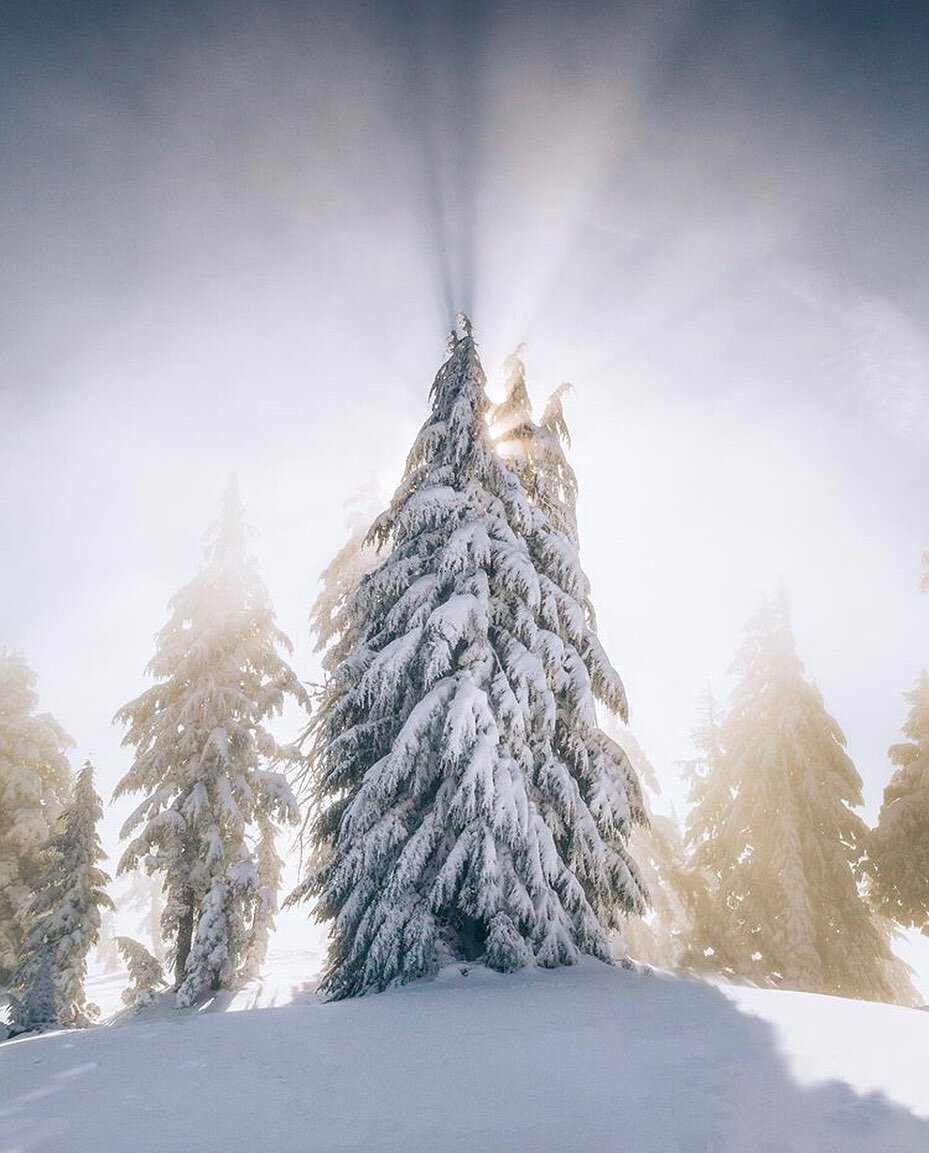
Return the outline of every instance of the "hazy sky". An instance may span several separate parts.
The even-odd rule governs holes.
[[[468,307],[492,381],[505,354],[525,339],[531,386],[540,400],[564,378],[576,384],[568,408],[581,491],[582,555],[593,583],[602,636],[627,684],[636,732],[679,807],[675,762],[688,756],[695,695],[708,679],[722,696],[741,627],[763,591],[786,583],[802,657],[848,737],[873,816],[889,769],[886,752],[905,716],[904,692],[929,653],[929,601],[917,592],[920,553],[929,543],[929,9],[894,3],[399,4],[30,4],[5,3],[0,21],[0,532],[0,645],[22,648],[39,675],[42,701],[77,739],[76,758],[92,753],[106,793],[129,764],[109,717],[139,690],[168,596],[194,571],[228,471],[238,470],[259,560],[302,675],[317,678],[306,622],[319,571],[344,538],[345,501],[366,484],[388,496],[425,408],[452,311]],[[107,821],[107,846],[116,853],[116,814]]]

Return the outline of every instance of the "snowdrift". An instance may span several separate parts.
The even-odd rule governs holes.
[[[89,1030],[20,1038],[0,1046],[0,1153],[312,1153],[326,1151],[379,1153],[785,1153],[928,1153],[929,1139],[929,1013],[803,994],[718,988],[702,982],[625,971],[591,961],[574,968],[501,975],[478,968],[445,970],[434,980],[354,1001],[323,1005],[295,981],[288,1005],[230,1013],[244,998],[192,1012],[156,1006],[145,1015]]]

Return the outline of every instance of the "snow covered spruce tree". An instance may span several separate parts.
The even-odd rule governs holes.
[[[890,755],[896,767],[885,790],[877,826],[870,836],[867,869],[870,879],[870,895],[877,908],[885,915],[899,924],[914,927],[929,936],[929,675],[924,671],[920,675],[912,692],[906,695],[911,706],[904,730],[907,741],[891,746]]]
[[[625,754],[598,726],[594,698],[625,714],[623,686],[603,653],[584,607],[590,592],[573,543],[534,508],[513,468],[496,452],[488,430],[484,380],[469,322],[463,318],[431,390],[432,411],[411,449],[403,482],[369,535],[383,557],[339,610],[324,693],[311,725],[315,804],[311,829],[321,861],[294,896],[316,896],[318,914],[333,923],[324,987],[334,998],[360,994],[429,974],[446,962],[480,960],[497,970],[572,963],[584,952],[608,959],[608,932],[618,924],[618,910],[641,911],[644,886],[625,845],[634,823],[643,818],[639,785]]]
[[[178,1004],[190,1004],[207,989],[232,986],[256,965],[255,941],[266,936],[266,920],[274,911],[267,885],[276,884],[279,866],[267,822],[297,820],[296,802],[280,766],[298,758],[295,748],[277,743],[265,723],[281,710],[287,696],[305,706],[306,692],[280,651],[290,651],[288,638],[276,627],[270,599],[249,553],[235,479],[227,487],[221,521],[211,533],[202,570],[170,601],[171,617],[157,637],[156,654],[147,668],[157,682],[116,716],[129,727],[123,743],[135,747],[135,763],[116,788],[116,796],[140,792],[144,798],[123,827],[123,837],[135,834],[120,860],[120,873],[141,867],[164,878],[163,934],[172,947]],[[263,838],[261,866],[255,851],[258,838]]]
[[[44,850],[70,786],[71,769],[64,751],[73,741],[49,714],[36,714],[35,676],[20,653],[0,652],[0,987],[9,983],[16,969],[25,932],[24,916],[28,901],[45,865]]]
[[[805,679],[795,648],[784,594],[765,603],[750,624],[733,668],[739,678],[729,711],[718,730],[718,743],[687,824],[696,867],[711,887],[704,918],[695,928],[706,965],[740,978],[797,989],[887,1001],[913,998],[904,967],[893,955],[886,927],[876,922],[859,892],[856,876],[868,831],[853,807],[861,805],[861,780],[846,752],[843,731],[826,711],[820,692]]]
[[[139,942],[129,937],[117,937],[116,945],[129,973],[130,983],[122,994],[123,1003],[136,1013],[153,1002],[157,994],[164,990],[167,984],[164,978],[161,962]]]
[[[85,988],[88,955],[100,938],[102,909],[113,909],[113,903],[105,890],[110,878],[98,865],[105,857],[96,827],[102,816],[101,802],[93,786],[93,768],[88,760],[79,773],[71,797],[58,818],[55,832],[46,845],[46,864],[24,913],[27,931],[14,984],[25,995],[35,981],[40,968],[47,963],[54,984],[57,1019],[61,1024],[83,1026],[98,1015],[99,1009],[86,1003]]]

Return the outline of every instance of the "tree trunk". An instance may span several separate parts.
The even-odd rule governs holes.
[[[193,932],[194,910],[194,895],[192,890],[186,889],[184,896],[184,912],[179,922],[175,966],[175,988],[179,988],[186,976],[186,964],[191,948]]]

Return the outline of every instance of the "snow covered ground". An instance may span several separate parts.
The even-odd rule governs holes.
[[[628,972],[591,961],[573,969],[525,971],[514,976],[451,968],[432,981],[339,1005],[318,1003],[306,979],[310,958],[293,953],[276,957],[266,981],[196,1012],[155,1005],[146,1014],[93,1029],[23,1038],[0,1045],[0,1153],[312,1153],[316,1151],[424,1153],[829,1153],[928,1153],[929,1143],[929,1013],[803,994],[719,988],[701,982]],[[96,983],[103,1002],[118,989],[118,979]]]

